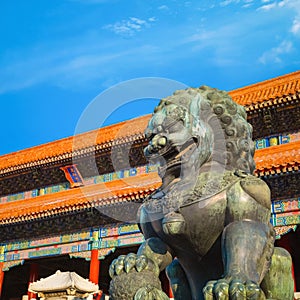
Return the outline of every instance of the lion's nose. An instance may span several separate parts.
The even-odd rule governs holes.
[[[150,142],[148,146],[144,149],[144,152],[146,156],[157,153],[159,150],[167,145],[167,138],[164,136],[160,136],[156,135]]]
[[[167,138],[165,136],[161,135],[157,135],[151,140],[150,145],[154,148],[152,149],[156,152],[159,151],[162,147],[166,146],[167,142]]]
[[[159,146],[163,146],[162,147],[166,146],[167,142],[167,141],[166,137],[163,136],[159,138],[157,142]]]

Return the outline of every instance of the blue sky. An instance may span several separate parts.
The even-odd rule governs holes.
[[[300,65],[300,0],[243,0],[166,1],[156,0],[149,1],[135,0],[12,0],[0,2],[0,101],[1,105],[0,116],[0,155],[73,135],[81,117],[95,98],[105,112],[108,105],[116,111],[105,121],[102,117],[97,120],[97,111],[86,130],[152,112],[156,101],[149,99],[151,95],[145,93],[143,102],[133,98],[126,106],[114,104],[115,99],[107,99],[96,96],[127,80],[152,77],[173,80],[188,86],[199,86],[204,84],[226,90],[230,90],[298,70]]]

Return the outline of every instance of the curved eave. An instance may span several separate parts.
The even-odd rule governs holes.
[[[298,170],[300,162],[300,141],[296,141],[289,143],[271,147],[258,150],[256,150],[254,158],[256,163],[256,174],[261,175],[278,173],[296,170]]]
[[[147,125],[150,115],[146,115],[132,120],[122,122],[109,126],[77,135],[27,149],[0,156],[0,175],[3,174],[36,166],[47,164],[66,159],[90,153],[111,147],[116,145],[135,141],[144,139],[144,135],[143,132]]]
[[[12,172],[21,172],[25,169],[41,165],[50,164],[64,160],[69,160],[75,157],[87,154],[91,154],[95,151],[101,151],[118,144],[126,143],[136,141],[143,141],[145,137],[143,133],[151,115],[146,115],[141,117],[77,135],[27,149],[1,156],[0,157],[0,175],[3,176]],[[300,97],[300,71],[299,71],[234,90],[229,92],[234,101],[246,107],[246,110],[251,110],[267,106],[280,104],[286,102],[299,101]]]
[[[148,173],[124,179],[82,187],[41,196],[29,199],[16,201],[10,203],[0,204],[0,225],[29,221],[70,212],[78,211],[88,209],[94,207],[98,207],[130,201],[136,201],[147,196],[161,185],[161,180],[156,173]],[[298,169],[300,161],[300,141],[296,141],[288,144],[280,145],[258,150],[255,152],[256,172],[259,176],[271,173],[278,173]]]
[[[275,104],[273,100],[279,101],[278,103],[290,101],[293,101],[296,95],[296,94],[300,92],[300,70],[289,74],[268,80],[244,87],[228,92],[236,103],[247,107],[245,108],[249,110],[257,108],[261,106],[267,106]]]
[[[136,176],[104,183],[81,187],[29,199],[16,201],[10,203],[0,204],[0,225],[29,221],[33,220],[66,213],[88,209],[94,207],[98,207],[131,201],[136,201],[147,196],[161,185],[161,181],[159,177],[156,173],[149,173]]]

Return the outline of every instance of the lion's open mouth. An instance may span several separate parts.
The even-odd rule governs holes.
[[[158,153],[151,156],[151,161],[155,161],[156,159],[160,164],[160,171],[163,172],[170,171],[174,172],[177,170],[181,171],[180,170],[182,164],[186,162],[189,158],[189,156],[185,157],[184,157],[187,152],[195,145],[195,141],[191,138],[186,142],[182,145],[179,146],[170,144],[160,150]]]

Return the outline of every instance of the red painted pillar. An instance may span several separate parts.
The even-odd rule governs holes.
[[[89,280],[94,283],[97,284],[99,283],[99,276],[100,266],[100,262],[98,258],[98,249],[94,249],[92,250],[91,251],[90,269],[89,276]]]
[[[38,265],[36,263],[32,263],[31,262],[30,267],[29,283],[28,286],[29,286],[30,283],[35,282],[38,278]],[[28,300],[35,299],[36,299],[36,294],[31,292],[26,293],[28,294]]]
[[[4,278],[4,273],[3,268],[4,262],[0,262],[0,298],[2,293],[2,289]]]
[[[99,249],[98,251],[99,245],[99,235],[98,231],[94,231],[92,236],[91,251],[90,269],[89,274],[89,280],[94,283],[97,284],[99,283],[99,279],[100,263],[98,256]]]
[[[100,262],[99,257],[99,233],[98,231],[94,231],[92,235],[91,252],[90,268],[89,275],[89,280],[94,283],[97,284],[99,283]],[[102,293],[103,292],[99,293],[98,293],[94,299],[99,300],[100,300]]]

